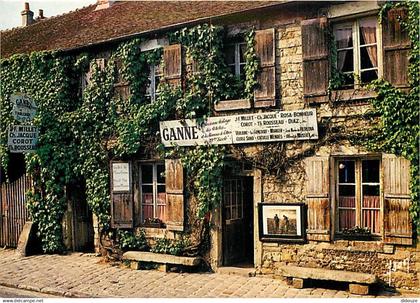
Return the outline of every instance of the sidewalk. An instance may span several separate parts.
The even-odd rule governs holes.
[[[345,291],[339,290],[317,288],[295,289],[289,286],[283,281],[266,277],[245,277],[241,276],[211,273],[166,273],[153,270],[133,270],[123,267],[113,266],[101,262],[101,258],[86,254],[75,253],[68,255],[40,255],[21,258],[12,249],[0,250],[0,285],[34,291],[66,297],[140,297],[144,298],[175,297],[248,298],[283,298],[299,298],[316,297],[329,298],[362,297],[356,295],[352,295]],[[392,293],[381,293],[380,297],[397,296]],[[420,296],[408,293],[403,295],[409,297]]]

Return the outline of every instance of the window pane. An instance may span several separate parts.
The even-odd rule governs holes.
[[[242,44],[239,44],[240,57],[240,61],[238,62],[243,63],[245,62],[245,60],[246,44],[244,43],[240,43]]]
[[[241,64],[240,67],[240,77],[243,81],[245,78],[245,72],[244,67],[245,69],[245,64]]]
[[[160,183],[165,183],[165,166],[161,164],[158,164],[157,167],[157,182]]]
[[[359,29],[360,45],[362,45],[376,43],[376,26],[377,22],[376,17],[369,17],[371,18],[361,19],[359,22]]]
[[[141,165],[141,180],[143,184],[146,183],[153,183],[153,166],[151,165]]]
[[[368,83],[374,80],[378,79],[378,72],[375,68],[375,70],[363,71],[361,74],[361,82],[364,83]]]
[[[380,208],[379,190],[379,185],[363,185],[363,198],[362,207],[369,208]]]
[[[354,183],[355,181],[355,161],[347,160],[342,160],[344,161],[339,161],[339,183]]]
[[[361,68],[364,69],[370,68],[377,67],[377,47],[375,46],[371,46],[367,47],[362,47],[360,48],[361,56]]]
[[[354,69],[353,60],[353,49],[349,50],[338,51],[338,54],[337,69],[342,72],[346,72],[351,71],[351,73]]]
[[[143,223],[146,219],[150,218],[154,218],[153,209],[153,186],[151,185],[143,185],[142,188],[142,215]]]
[[[363,160],[362,163],[362,182],[365,183],[379,183],[379,172],[380,168],[379,164],[379,160]]]
[[[375,234],[379,234],[380,232],[380,222],[379,218],[380,212],[379,210],[367,210],[363,209],[362,212],[362,227],[364,227],[369,228],[371,232]]]
[[[233,44],[231,44],[226,46],[225,57],[226,55],[226,63],[229,64],[234,64],[235,62],[235,45]]]
[[[352,29],[351,25],[347,26],[343,26],[334,30],[334,35],[337,49],[345,48],[354,46],[353,45],[352,40]]]
[[[355,210],[349,209],[340,209],[339,212],[339,229],[340,231],[346,228],[347,229],[351,229],[349,228],[355,227]]]
[[[349,207],[354,208],[355,206],[355,186],[353,185],[339,185],[339,207]]]
[[[151,185],[143,185],[142,188],[142,194],[143,200],[142,198],[142,203],[149,204],[153,204],[153,186]]]

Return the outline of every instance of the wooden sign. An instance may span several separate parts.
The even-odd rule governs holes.
[[[113,163],[112,164],[112,185],[113,183],[112,190],[115,192],[130,192],[131,187],[130,186],[130,166],[128,162],[115,162]]]
[[[13,107],[12,108],[12,114],[15,119],[16,120],[20,122],[25,122],[32,121],[36,113],[37,109],[37,107],[33,99],[26,95],[21,93],[16,93],[12,95],[11,94],[10,100]]]
[[[318,139],[318,133],[316,113],[316,109],[307,109],[309,110],[286,111],[279,111],[238,115],[217,117],[210,117],[200,126],[195,120],[180,120],[164,121],[160,122],[160,132],[162,143],[166,146],[178,145],[181,146],[188,146],[212,144],[218,145],[225,144],[231,144],[252,143],[301,140]]]
[[[38,137],[39,131],[38,127],[30,125],[13,125],[9,127],[8,134],[8,147],[11,153],[25,153],[35,151],[37,142],[38,142]]]

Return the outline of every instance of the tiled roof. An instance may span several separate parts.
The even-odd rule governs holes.
[[[117,1],[109,8],[95,11],[96,5],[92,5],[78,10],[54,17],[48,18],[26,27],[16,28],[1,32],[1,57],[5,58],[15,54],[46,50],[66,50],[103,42],[127,36],[153,31],[158,29],[195,21],[211,17],[226,15],[248,10],[265,7],[289,1],[155,1]]]

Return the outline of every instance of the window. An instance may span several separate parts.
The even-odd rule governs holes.
[[[166,218],[165,215],[166,201],[165,174],[165,165],[162,163],[148,163],[140,165],[140,172],[141,180],[140,178],[141,200],[141,222],[144,223],[148,219],[152,219],[157,218],[164,222]]]
[[[356,226],[369,228],[373,234],[380,234],[380,161],[377,159],[341,159],[337,161],[337,184],[338,232],[343,231],[343,229],[350,229]]]
[[[379,50],[380,46],[379,31],[377,17],[373,16],[371,17],[358,19],[352,22],[348,22],[336,24],[333,29],[337,52],[337,70],[343,77],[343,88],[357,88],[362,84],[368,83],[376,79],[381,76],[380,63],[381,58]]]
[[[243,218],[243,183],[242,179],[225,179],[223,185],[224,193],[223,191],[224,197],[225,220],[235,220]]]
[[[226,53],[225,51],[226,58],[226,62],[232,73],[238,77],[243,80],[245,79],[244,69],[245,63],[245,57],[244,55],[246,51],[246,44],[242,42],[238,43],[228,44],[226,47]]]
[[[148,77],[149,81],[149,85],[146,89],[146,98],[151,101],[149,102],[154,102],[159,94],[158,90],[158,86],[160,81],[160,79],[162,76],[162,70],[160,66],[161,65],[151,65],[150,68],[150,72]]]

